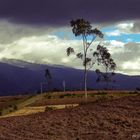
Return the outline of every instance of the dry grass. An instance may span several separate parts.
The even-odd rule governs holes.
[[[19,116],[32,114],[36,113],[43,112],[45,111],[45,107],[47,106],[39,106],[37,107],[25,107],[16,111],[6,115],[0,117],[1,118],[10,117],[15,116]]]
[[[25,115],[23,116],[37,113],[44,112],[45,112],[45,109],[46,107],[53,108],[53,110],[56,109],[61,109],[75,107],[79,105],[80,104],[69,104],[63,105],[65,104],[61,105],[53,105],[41,106],[29,107],[25,107],[16,111],[6,115],[0,116],[0,118],[3,118],[15,116],[21,116]]]
[[[82,91],[71,91],[73,92],[67,91],[66,93],[62,92],[47,93],[31,96],[18,96],[0,97],[0,113],[5,116],[13,115],[12,116],[16,113],[19,114],[31,114],[35,112],[41,112],[38,110],[38,106],[57,105],[63,105],[61,106],[68,104],[80,104],[85,103],[84,92]],[[126,96],[134,96],[138,94],[138,93],[130,91],[88,91],[88,98],[87,102],[95,102],[96,100],[103,99],[105,98],[110,100]],[[26,106],[34,107],[37,109],[31,109]],[[30,112],[32,113],[27,113]],[[10,115],[5,115],[8,114]],[[63,108],[62,106],[61,108]],[[23,113],[20,113],[21,112]]]

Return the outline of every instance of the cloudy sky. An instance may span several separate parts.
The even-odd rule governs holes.
[[[140,0],[58,0],[0,0],[0,59],[2,60],[6,58],[9,59],[18,59],[27,61],[31,62],[51,64],[56,64],[70,66],[78,68],[81,68],[81,62],[73,57],[67,57],[65,52],[66,48],[70,47],[74,47],[77,51],[81,51],[82,47],[82,41],[76,38],[72,33],[71,28],[69,23],[72,19],[83,18],[89,21],[93,26],[93,28],[99,28],[105,35],[102,43],[107,47],[111,54],[117,64],[117,72],[123,73],[131,75],[140,75]],[[95,40],[93,47],[97,44],[98,40]]]

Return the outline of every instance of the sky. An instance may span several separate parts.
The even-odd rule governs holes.
[[[72,33],[70,25],[70,21],[73,19],[83,18],[88,21],[92,24],[93,28],[97,28],[101,30],[104,34],[104,38],[101,43],[108,49],[117,65],[116,73],[117,72],[130,75],[140,75],[140,8],[140,0],[58,0],[0,0],[0,60],[9,59],[17,59],[35,63],[52,64],[63,65],[72,67],[77,68],[82,68],[82,62],[78,60],[73,56],[67,58],[66,51],[67,47],[73,47],[79,53],[82,49],[82,42],[80,38],[76,38]],[[99,40],[95,40],[91,47],[95,47]]]

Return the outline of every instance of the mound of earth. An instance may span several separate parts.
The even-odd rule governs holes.
[[[0,140],[95,140],[119,140],[135,140],[140,139],[140,96],[133,96],[129,97],[124,97],[119,99],[111,100],[113,101],[101,100],[95,103],[85,104],[74,108],[70,108],[59,110],[54,110],[42,113],[35,114],[26,116],[14,117],[4,118],[0,119]]]

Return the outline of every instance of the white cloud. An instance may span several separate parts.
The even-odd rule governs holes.
[[[130,42],[130,43],[125,44],[123,48],[122,47],[121,51],[117,52],[114,54],[113,55],[113,56],[117,63],[120,71],[122,71],[122,73],[131,74],[135,74],[140,75],[140,54],[139,56],[140,52],[140,43],[134,43]]]
[[[113,40],[109,41],[104,41],[103,43],[106,48],[107,46],[107,48],[112,55],[116,53],[121,53],[124,49],[124,47],[125,43],[119,41]]]
[[[1,29],[0,36],[1,40],[0,45],[0,59],[5,58],[14,59],[18,59],[32,62],[57,64],[71,66],[78,68],[82,68],[82,62],[79,60],[74,57],[76,56],[67,57],[66,54],[66,48],[71,47],[75,48],[76,52],[82,52],[83,47],[82,45],[82,41],[80,40],[71,40],[71,38],[69,35],[69,29],[67,28],[56,29],[50,30],[45,27],[39,29],[32,27],[26,27],[22,25],[18,25],[16,28],[16,25],[11,25],[8,23],[3,22],[2,24],[0,21],[0,31]],[[102,41],[102,42],[108,49],[112,55],[112,56],[117,64],[117,71],[122,73],[133,74],[140,74],[140,43],[136,43],[130,42],[126,44],[123,42],[115,40],[110,40],[112,41]],[[111,32],[107,32],[108,35],[117,36],[121,34],[122,33],[128,33],[132,32],[132,29],[137,29],[135,24],[133,23],[135,22],[125,22],[117,24],[117,30]],[[67,31],[68,35],[67,36],[63,38],[59,38],[59,37],[55,35],[50,35],[52,34],[60,31]],[[95,50],[95,48],[100,40],[96,40],[93,44]],[[127,40],[132,41],[130,37],[129,39]],[[1,30],[4,28],[6,30]],[[138,28],[138,23],[137,26]]]
[[[131,75],[140,75],[140,58],[139,58],[134,61],[133,59],[131,62],[131,60],[127,62],[123,62],[122,65],[123,73],[128,74],[129,73]]]
[[[108,24],[109,25],[104,25],[103,28],[107,28],[105,27],[110,28],[112,29],[113,26],[113,29],[112,31],[106,31],[106,35],[109,36],[120,36],[122,34],[140,34],[140,20],[132,20],[130,21],[124,21],[116,23]]]
[[[110,43],[110,45],[118,47],[123,47],[125,43],[121,42],[122,41],[111,40]]]
[[[139,34],[140,32],[140,20],[134,20],[132,21],[128,21],[119,23],[114,26],[118,29],[116,30],[118,30],[122,33],[127,34],[132,33]]]
[[[0,44],[0,59],[6,58],[11,59],[18,59],[33,62],[42,63],[46,63],[59,64],[63,65],[63,64],[67,65],[72,66],[80,65],[80,63],[73,60],[76,58],[73,56],[69,57],[68,58],[66,54],[66,50],[68,47],[72,47],[76,49],[75,50],[79,51],[82,44],[83,43],[79,40],[73,40],[61,39],[56,36],[45,34],[47,35],[38,36],[24,37],[11,43],[7,44]]]
[[[108,36],[120,36],[121,34],[122,33],[118,30],[113,30],[115,31],[106,32],[105,34]]]
[[[140,75],[140,43],[128,42],[130,43],[125,43],[114,40],[112,41],[106,41],[104,42],[104,46],[106,46],[110,53],[111,53],[112,57],[116,63],[117,65],[117,72],[120,72],[125,74],[136,75]]]
[[[134,33],[139,33],[140,35],[140,20],[138,20],[134,22],[134,25],[132,29],[130,30]]]
[[[78,52],[82,51],[82,41],[80,40],[70,40],[58,38],[57,36],[51,35],[45,34],[47,35],[37,36],[25,37],[11,43],[7,44],[0,44],[0,59],[4,58],[13,59],[18,59],[33,62],[42,63],[46,63],[63,65],[70,66],[77,68],[82,68],[82,62],[74,56],[68,57],[66,54],[66,49],[69,47],[73,47]],[[140,55],[139,57],[140,51],[140,43],[128,43],[126,44],[122,42],[114,40],[110,41],[103,41],[104,47],[105,45],[108,49],[117,65],[117,71],[120,72],[130,74],[140,74]],[[99,41],[96,41],[93,45],[95,49],[95,45],[99,43]]]
[[[125,32],[131,32],[129,31],[133,28],[134,24],[133,22],[128,22],[124,23],[120,23],[116,26],[120,31]]]
[[[138,60],[134,62],[135,61],[132,62],[128,61],[130,62],[125,62],[122,64],[122,68],[125,70],[126,68],[126,70],[131,68],[133,70],[140,70],[140,59],[138,59]]]

